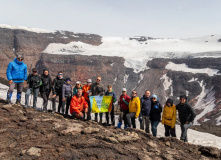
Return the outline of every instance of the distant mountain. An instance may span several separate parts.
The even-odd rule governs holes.
[[[197,117],[195,123],[221,124],[221,107],[220,103],[221,97],[221,89],[220,85],[221,79],[220,73],[221,67],[221,35],[211,35],[203,37],[187,39],[164,39],[141,36],[131,37],[103,37],[93,34],[76,33],[65,31],[47,31],[23,27],[19,27],[4,25],[0,25],[0,62],[0,76],[6,78],[5,74],[8,63],[18,54],[23,54],[30,72],[32,67],[37,67],[40,73],[46,66],[54,78],[59,70],[63,70],[66,76],[70,76],[73,83],[80,79],[84,84],[89,77],[95,80],[96,76],[100,74],[104,85],[113,84],[114,91],[120,96],[122,86],[128,88],[128,95],[134,89],[138,90],[138,94],[141,98],[145,90],[149,90],[153,93],[158,95],[161,103],[164,104],[168,96],[173,99],[175,104],[178,103],[178,98],[180,94],[186,94],[190,103],[194,108],[197,113]]]

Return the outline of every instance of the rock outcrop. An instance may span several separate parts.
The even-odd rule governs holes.
[[[104,127],[92,121],[82,121],[55,114],[39,112],[31,108],[23,109],[24,108],[16,105],[3,105],[4,101],[0,100],[0,150],[0,155],[1,159],[46,159],[123,159],[127,160],[132,159],[166,159],[170,160],[175,159],[179,160],[212,159],[221,159],[221,150],[211,147],[206,147],[189,144],[174,138],[155,138],[141,130],[135,129],[129,129],[125,130],[112,127]]]

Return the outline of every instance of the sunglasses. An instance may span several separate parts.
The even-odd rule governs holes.
[[[92,82],[88,82],[86,83],[90,83]]]
[[[64,75],[62,74],[57,74],[60,75]]]
[[[37,73],[37,71],[33,71],[33,73]]]
[[[19,61],[23,61],[23,59],[22,58],[18,58]]]
[[[99,79],[97,79],[97,81],[102,81]]]
[[[81,84],[77,84],[75,85],[79,85]]]
[[[138,93],[132,92],[132,94],[136,94]]]
[[[157,99],[153,97],[152,99]]]

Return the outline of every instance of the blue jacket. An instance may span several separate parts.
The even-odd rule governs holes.
[[[144,116],[149,116],[151,109],[151,101],[150,97],[146,97],[145,95],[140,99],[141,103],[141,114]]]
[[[14,61],[9,63],[6,73],[8,81],[9,80],[13,80],[14,83],[20,83],[25,81],[23,80],[27,80],[27,65],[22,62],[18,61],[16,57],[14,60]]]

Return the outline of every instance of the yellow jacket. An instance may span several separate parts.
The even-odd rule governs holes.
[[[129,111],[130,113],[135,112],[136,114],[135,113],[135,118],[137,118],[138,117],[140,113],[140,108],[141,110],[140,105],[140,101],[139,97],[134,97],[132,101],[131,99],[129,102],[129,106],[127,107],[129,107]]]
[[[169,108],[166,104],[164,107],[162,117],[162,124],[166,124],[167,125],[172,127],[170,128],[174,128],[175,127],[176,117],[176,107],[174,104],[170,107]]]

